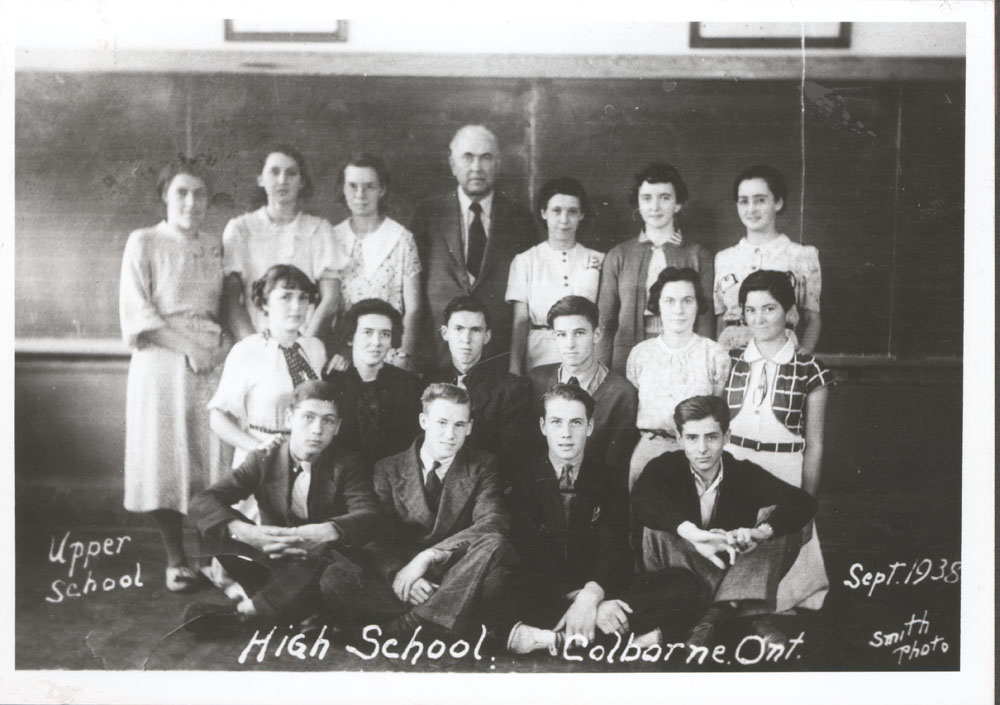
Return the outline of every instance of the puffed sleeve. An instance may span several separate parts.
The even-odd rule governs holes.
[[[626,377],[637,389],[639,386],[639,378],[641,374],[641,368],[642,366],[640,358],[643,346],[637,345],[630,350],[627,360],[626,367]]]
[[[724,270],[724,268],[722,260],[724,256],[724,251],[716,253],[714,261],[714,270],[713,297],[714,311],[716,315],[720,315],[726,312],[727,306],[723,296],[722,283],[720,280],[720,275]]]
[[[403,248],[402,267],[402,277],[404,281],[420,274],[422,269],[415,241],[413,234],[404,228],[401,235],[400,243]]]
[[[247,234],[242,222],[245,216],[241,216],[229,220],[223,232],[223,270],[226,275],[233,273],[245,278],[245,272],[247,268],[248,254]]]
[[[124,341],[131,347],[135,347],[142,333],[166,327],[166,322],[161,316],[153,302],[153,287],[152,264],[150,260],[153,242],[156,236],[154,230],[140,230],[132,233],[128,239],[123,256],[120,284],[120,324]]]
[[[731,362],[729,354],[725,349],[714,341],[709,341],[708,362],[709,375],[712,388],[713,395],[718,396],[722,396],[728,381]]]
[[[246,402],[249,384],[253,370],[248,369],[245,341],[241,341],[232,348],[227,356],[216,392],[208,403],[206,408],[224,412],[235,418],[241,427],[245,427],[247,422]]]
[[[349,253],[345,255],[343,247],[338,247],[334,233],[334,228],[326,219],[316,218],[319,222],[313,235],[313,251],[312,264],[313,272],[317,281],[324,278],[336,278],[343,269],[348,265]]]
[[[813,246],[804,246],[800,255],[797,276],[801,285],[796,302],[799,308],[815,312],[820,312],[821,278],[821,271],[817,248]]]
[[[515,256],[510,264],[507,288],[505,298],[506,302],[513,302],[528,303],[530,282],[530,262],[531,250]]]

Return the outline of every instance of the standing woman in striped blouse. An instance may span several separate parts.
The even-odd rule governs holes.
[[[811,355],[797,352],[785,324],[785,316],[795,303],[795,291],[786,273],[770,270],[759,270],[745,277],[739,291],[739,302],[752,338],[745,348],[731,350],[733,364],[725,394],[732,414],[730,445],[726,448],[734,457],[753,461],[784,481],[817,496],[822,460],[825,411],[832,376],[829,370]],[[819,610],[830,587],[814,526],[811,522],[803,531],[801,549],[793,566],[783,578],[778,588],[776,611],[781,612],[796,607]]]

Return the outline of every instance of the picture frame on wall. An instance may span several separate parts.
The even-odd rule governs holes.
[[[348,24],[346,20],[305,20],[293,18],[270,18],[261,20],[242,20],[228,19],[224,20],[224,40],[230,42],[346,42],[348,38]]]
[[[750,48],[771,49],[796,48],[803,45],[807,48],[849,48],[851,41],[851,22],[766,23],[744,22],[691,22],[690,27],[690,48]]]

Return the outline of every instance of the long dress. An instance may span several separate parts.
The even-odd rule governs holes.
[[[731,442],[725,448],[737,459],[750,459],[781,480],[800,488],[803,478],[804,418],[806,399],[810,392],[832,383],[831,372],[812,356],[796,353],[793,340],[789,339],[772,360],[765,359],[752,340],[745,349],[731,351],[734,362],[725,393],[733,416],[730,426],[731,441],[739,438],[773,444],[800,444],[796,452],[774,452],[744,447]],[[829,585],[815,524],[811,522],[801,533],[802,545],[795,563],[782,579],[777,592],[776,611],[781,612],[796,607],[815,609],[822,607]]]
[[[189,370],[185,355],[150,343],[143,333],[169,327],[209,348],[219,345],[223,331],[217,321],[222,284],[222,247],[218,239],[200,235],[189,239],[163,221],[156,226],[131,233],[124,251],[120,285],[120,323],[125,342],[133,348],[127,384],[124,507],[136,513],[168,508],[186,515],[189,496],[218,481],[228,465],[229,450],[209,429],[206,405],[218,385],[219,369],[200,375]]]
[[[537,366],[561,362],[553,331],[547,325],[547,313],[554,303],[569,295],[580,295],[596,303],[604,254],[577,243],[567,251],[555,250],[547,241],[515,256],[510,265],[505,301],[523,303],[527,306],[531,327],[527,341],[525,356],[525,372]]]

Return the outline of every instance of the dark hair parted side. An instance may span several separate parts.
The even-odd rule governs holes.
[[[272,145],[272,146],[263,152],[263,157],[260,162],[260,172],[262,172],[269,156],[276,153],[280,153],[292,158],[296,163],[298,167],[300,175],[301,185],[298,196],[299,200],[308,199],[313,195],[314,190],[313,183],[307,164],[303,155],[296,147],[283,143]],[[264,201],[266,204],[266,192],[264,195]],[[263,188],[258,190],[263,193]]]
[[[702,289],[698,272],[691,268],[666,267],[658,276],[656,280],[650,287],[647,305],[649,311],[655,315],[660,316],[660,304],[659,300],[663,289],[667,282],[686,281],[693,285],[699,314],[704,313],[707,309],[708,303]]]
[[[585,216],[590,213],[588,197],[584,188],[580,182],[574,178],[566,176],[562,176],[546,181],[539,190],[536,202],[536,216],[541,220],[540,213],[546,210],[549,202],[554,195],[565,195],[575,197],[579,200],[581,212]]]
[[[630,203],[633,209],[638,205],[638,192],[643,183],[647,182],[651,184],[668,183],[674,186],[677,204],[685,204],[688,198],[688,189],[678,170],[671,164],[664,162],[655,162],[648,165],[633,176],[633,185],[630,195]]]
[[[599,309],[595,303],[584,297],[576,295],[570,295],[559,300],[549,309],[546,319],[547,325],[551,328],[556,318],[566,316],[580,315],[585,317],[596,330],[599,323]]]
[[[387,317],[392,325],[392,347],[398,347],[401,343],[403,323],[401,313],[387,302],[381,299],[371,298],[362,300],[353,305],[345,314],[345,330],[348,340],[352,340],[357,330],[358,320],[363,315],[381,315]]]
[[[788,188],[783,175],[776,168],[763,164],[755,164],[741,171],[734,181],[733,186],[733,197],[736,202],[739,197],[738,193],[740,184],[745,181],[759,178],[766,182],[774,198],[783,202],[777,212],[782,213],[787,205]]]
[[[469,395],[465,389],[456,385],[445,383],[431,383],[423,392],[420,399],[422,406],[423,412],[426,413],[428,408],[431,403],[437,400],[444,400],[459,405],[469,406],[471,415],[471,403]]]
[[[203,160],[197,157],[191,158],[181,155],[177,155],[161,168],[157,175],[155,196],[158,201],[162,201],[169,186],[177,175],[186,174],[197,178],[202,181],[209,196],[211,195],[211,179],[207,168]]]
[[[345,174],[347,166],[352,166],[360,168],[370,168],[375,171],[380,187],[385,190],[385,194],[379,199],[378,208],[379,213],[384,213],[388,198],[388,191],[391,178],[389,171],[384,161],[376,155],[368,152],[355,152],[342,165],[338,171],[337,192],[337,198],[340,203],[347,204],[343,191],[345,183]]]
[[[758,270],[748,275],[741,284],[738,294],[738,299],[741,311],[745,305],[748,294],[752,291],[768,291],[787,313],[795,304],[795,291],[787,273],[773,270]]]
[[[337,410],[336,393],[334,386],[328,382],[320,380],[307,380],[296,386],[292,393],[290,400],[289,408],[294,409],[302,402],[308,400],[317,400],[332,403]]]
[[[263,310],[270,292],[280,284],[289,289],[294,289],[302,291],[308,295],[310,304],[317,304],[320,298],[320,293],[316,284],[301,270],[293,265],[280,264],[270,267],[264,275],[253,283],[251,298],[253,303],[259,310]]]
[[[675,408],[673,417],[678,434],[682,434],[684,424],[689,421],[695,421],[707,418],[714,418],[719,424],[723,432],[728,431],[730,420],[730,412],[726,401],[720,397],[708,395],[690,397],[680,402]]]
[[[558,383],[551,386],[549,390],[542,396],[542,418],[544,418],[547,411],[547,403],[555,399],[561,399],[569,401],[578,401],[584,405],[587,419],[592,419],[595,407],[595,401],[587,392],[577,385]]]
[[[443,324],[447,327],[451,317],[454,313],[461,312],[468,312],[481,313],[484,317],[486,330],[491,330],[491,317],[489,311],[483,302],[474,296],[464,295],[455,298],[449,302],[444,311],[443,320]]]

